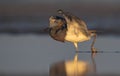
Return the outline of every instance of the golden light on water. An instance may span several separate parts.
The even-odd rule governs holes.
[[[76,54],[73,60],[69,60],[60,62],[53,64],[50,68],[50,76],[83,76],[88,74],[93,73],[93,68],[95,68],[88,63],[89,62],[83,61],[78,59],[78,54]]]
[[[85,74],[88,70],[88,63],[83,61],[78,60],[78,54],[76,54],[74,58],[74,60],[68,61],[65,62],[65,67],[67,76],[74,75],[74,76],[81,75]]]

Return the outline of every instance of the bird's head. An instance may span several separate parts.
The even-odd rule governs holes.
[[[59,16],[52,16],[49,18],[50,26],[51,27],[60,26],[65,23],[65,19]]]

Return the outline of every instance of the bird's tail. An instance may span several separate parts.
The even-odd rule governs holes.
[[[97,33],[97,31],[95,30],[89,30],[88,29],[89,33]]]
[[[97,31],[95,30],[88,30],[88,31],[90,35],[91,36],[92,36],[96,35]]]
[[[98,30],[88,30],[89,33],[104,33],[104,31]]]
[[[98,32],[95,30],[89,30],[89,32],[94,33]]]

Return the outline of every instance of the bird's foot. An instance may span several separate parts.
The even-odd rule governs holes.
[[[93,57],[96,55],[97,51],[97,49],[93,47],[91,49],[92,53],[91,53]]]

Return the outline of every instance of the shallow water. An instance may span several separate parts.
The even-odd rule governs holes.
[[[17,35],[1,34],[0,37],[0,73],[6,74],[7,73],[38,73],[36,74],[43,73],[49,73],[50,66],[55,63],[57,62],[64,61],[73,60],[75,55],[75,49],[72,43],[67,42],[65,43],[58,42],[46,35],[37,35],[31,34]],[[95,46],[98,50],[99,51],[112,51],[114,52],[112,53],[99,53],[94,57],[96,66],[96,72],[101,74],[102,73],[111,73],[120,74],[120,53],[115,53],[114,51],[120,51],[120,47],[119,46],[120,42],[120,38],[119,37],[105,36],[98,36]],[[88,63],[92,64],[91,55],[90,53],[79,53],[78,57],[79,59]],[[79,50],[82,51],[90,51],[90,45],[92,40],[82,43],[79,43]]]

